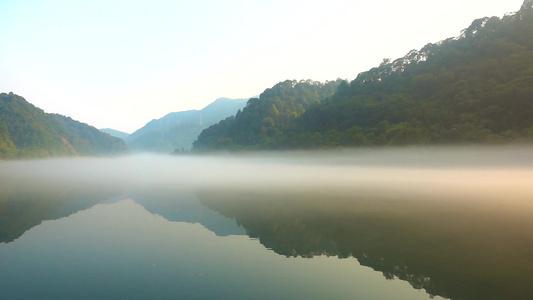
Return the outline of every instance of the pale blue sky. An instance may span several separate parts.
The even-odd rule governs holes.
[[[202,108],[219,97],[243,98],[257,95],[278,82],[288,79],[334,80],[338,78],[353,79],[361,72],[378,65],[385,58],[399,58],[412,49],[419,49],[428,43],[459,35],[474,19],[486,16],[500,16],[519,9],[524,0],[450,0],[446,1],[406,0],[361,1],[357,0],[302,1],[294,0],[254,1],[225,0],[167,1],[154,0],[136,1],[93,0],[89,1],[63,0],[0,0],[0,92],[15,92],[47,112],[59,113],[100,128],[108,127],[132,133],[152,119],[161,117],[170,112]]]

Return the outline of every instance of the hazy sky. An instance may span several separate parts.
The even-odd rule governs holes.
[[[159,118],[170,112],[202,108],[219,97],[243,98],[257,95],[278,82],[288,79],[334,80],[338,78],[353,79],[361,72],[378,65],[385,58],[399,58],[412,49],[419,49],[428,43],[459,35],[474,19],[486,16],[501,16],[519,9],[524,0],[450,0],[446,1],[406,0],[363,1],[359,0],[301,1],[296,0],[252,1],[226,0],[167,1],[153,0],[102,1],[48,0],[1,0],[0,5],[0,92],[14,92],[47,112],[59,113],[100,128],[109,127],[131,133],[152,119]]]

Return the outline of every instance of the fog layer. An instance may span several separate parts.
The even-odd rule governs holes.
[[[528,199],[533,199],[533,147],[453,148],[433,148],[407,148],[380,150],[257,153],[240,155],[186,156],[141,155],[112,158],[79,158],[0,162],[0,184],[3,188],[16,186],[27,189],[57,185],[84,185],[96,188],[110,186],[128,189],[141,187],[148,188],[168,187],[200,189],[211,188],[286,190],[332,192],[396,198],[400,195],[417,196],[432,199],[451,199],[460,200],[466,197],[482,200],[517,201],[529,205]]]

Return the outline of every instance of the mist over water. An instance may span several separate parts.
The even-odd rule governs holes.
[[[155,188],[167,186],[192,189],[211,188],[254,190],[321,191],[331,193],[352,193],[385,196],[397,198],[402,195],[419,196],[429,199],[458,199],[467,196],[472,200],[518,201],[528,205],[533,196],[533,147],[431,147],[427,148],[405,148],[370,150],[295,152],[270,152],[233,155],[177,156],[144,154],[113,158],[74,158],[1,162],[0,167],[0,180],[5,184],[26,182],[21,188],[28,189],[58,185],[77,185],[113,187],[125,190],[138,187]]]
[[[0,282],[1,290],[14,298],[33,299],[47,292],[50,298],[103,299],[98,287],[108,286],[108,299],[129,298],[133,293],[148,299],[155,291],[169,299],[188,298],[193,294],[215,299],[222,295],[237,299],[271,299],[291,295],[296,299],[350,298],[405,299],[427,299],[432,296],[454,299],[531,299],[533,292],[529,279],[533,269],[533,147],[420,147],[404,148],[301,152],[260,152],[235,155],[135,155],[112,158],[73,158],[0,162]],[[399,279],[408,286],[393,285],[389,279]],[[262,295],[265,280],[273,288]],[[114,264],[119,271],[112,273],[109,266]],[[308,284],[312,279],[321,284]],[[177,287],[176,282],[188,283]],[[33,288],[17,288],[26,285]]]

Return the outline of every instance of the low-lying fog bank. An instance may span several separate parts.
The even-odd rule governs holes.
[[[267,152],[236,155],[186,156],[136,155],[117,158],[77,158],[0,162],[0,186],[17,186],[25,189],[55,185],[119,186],[125,189],[143,187],[154,188],[171,186],[189,188],[221,188],[317,191],[332,193],[364,194],[397,197],[401,195],[459,199],[465,196],[478,198],[484,200],[491,199],[508,201],[533,199],[533,147],[428,147],[367,150],[299,152]]]

